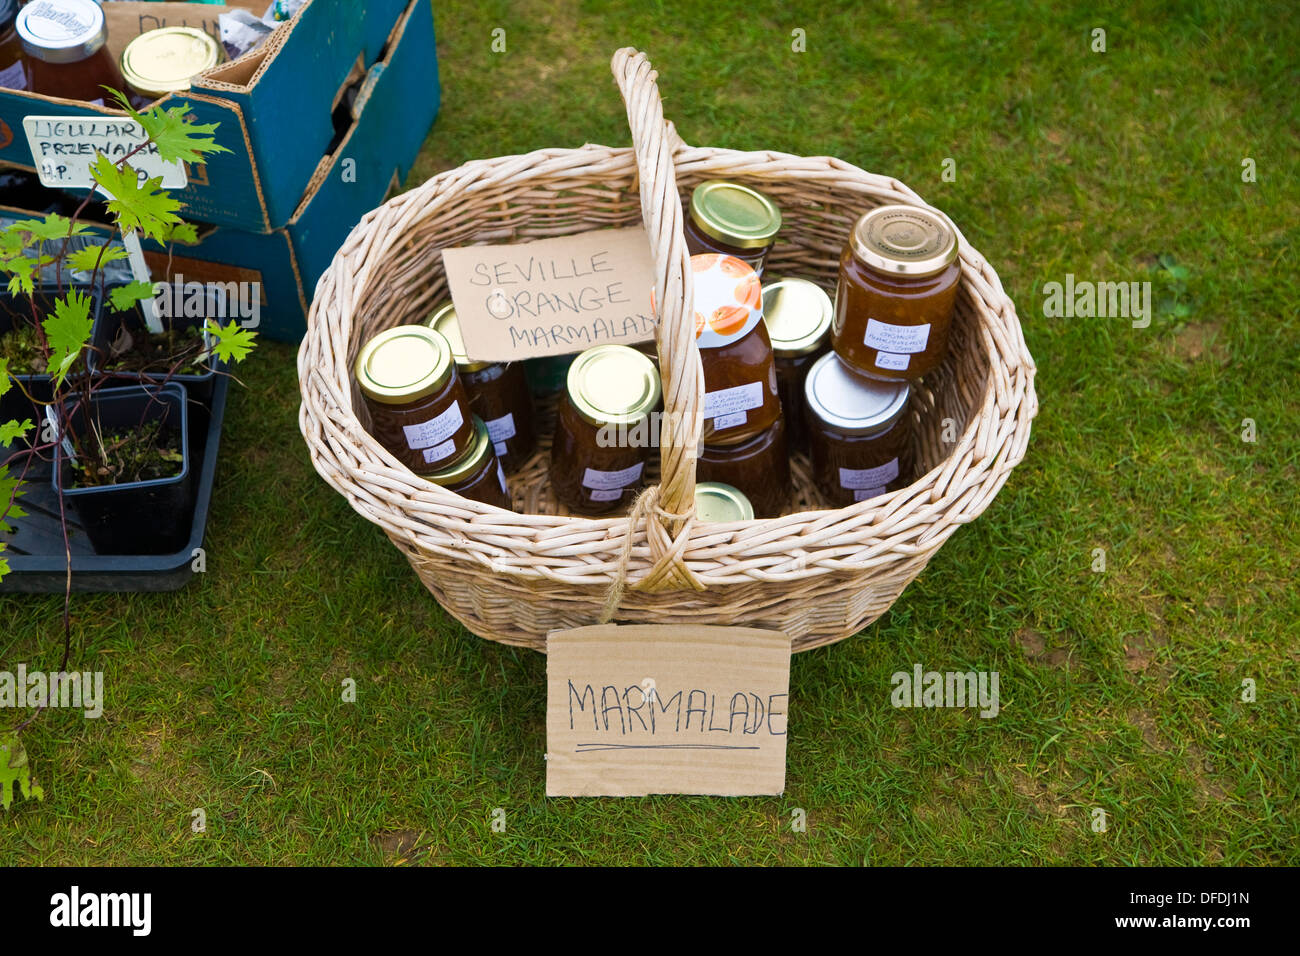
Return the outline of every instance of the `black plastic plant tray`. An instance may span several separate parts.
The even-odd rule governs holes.
[[[193,575],[194,550],[202,547],[211,498],[230,378],[218,375],[210,408],[193,401],[189,407],[191,451],[198,483],[191,534],[182,551],[163,555],[116,555],[96,553],[69,508],[70,543],[72,554],[72,590],[79,592],[152,592],[177,590],[185,585]],[[0,593],[63,593],[66,581],[66,567],[59,521],[59,507],[50,480],[50,464],[37,461],[28,471],[19,503],[27,515],[10,521],[16,530],[0,536],[7,544],[5,552],[11,571],[0,582]],[[20,465],[10,467],[11,475],[22,472]],[[3,398],[8,404],[16,389]],[[11,414],[18,418],[36,416]]]

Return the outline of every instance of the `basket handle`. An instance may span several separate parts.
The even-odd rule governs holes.
[[[701,588],[681,558],[693,519],[696,461],[702,427],[703,372],[694,333],[692,271],[683,231],[683,208],[678,194],[672,155],[683,143],[670,124],[666,123],[654,72],[646,55],[628,46],[614,53],[611,66],[626,105],[639,176],[640,201],[656,273],[654,290],[657,319],[656,343],[659,356],[665,413],[660,428],[661,479],[653,512],[668,535],[647,534],[656,566],[638,586],[653,589],[684,586]]]

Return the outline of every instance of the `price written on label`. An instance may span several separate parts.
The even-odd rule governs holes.
[[[155,144],[148,143],[149,136],[140,124],[127,117],[111,117],[26,116],[22,123],[40,180],[44,186],[59,188],[95,188],[96,184],[91,174],[91,167],[100,153],[116,162],[128,156],[127,162],[142,180],[161,176],[163,187],[169,189],[184,188],[188,183],[183,163],[163,161]]]

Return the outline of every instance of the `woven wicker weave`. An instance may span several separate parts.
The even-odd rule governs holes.
[[[917,479],[907,488],[841,510],[824,510],[800,455],[792,462],[797,491],[790,512],[778,518],[720,525],[694,521],[694,462],[683,450],[696,446],[703,381],[691,316],[691,273],[682,231],[682,196],[703,179],[724,178],[755,185],[779,203],[785,223],[767,265],[771,274],[806,276],[833,290],[840,250],[856,217],[876,204],[923,201],[903,184],[834,159],[686,146],[664,120],[655,75],[644,55],[627,48],[614,54],[613,69],[627,108],[635,148],[552,149],[467,163],[389,201],[358,224],[318,284],[298,364],[302,397],[300,425],[317,471],[364,516],[383,528],[441,604],[476,635],[544,651],[547,631],[612,619],[632,623],[732,624],[784,630],[799,651],[849,637],[885,612],[955,529],[983,512],[1023,456],[1037,405],[1032,364],[1013,305],[985,258],[961,239],[962,279],[948,360],[914,389],[912,406]],[[659,343],[666,415],[658,467],[632,516],[592,519],[568,515],[549,493],[546,475],[549,441],[511,481],[517,514],[462,498],[412,474],[370,437],[350,372],[360,346],[382,328],[420,321],[447,295],[441,255],[443,247],[531,240],[645,222],[658,274]],[[955,421],[955,441],[943,442],[945,418]],[[685,435],[672,432],[672,421],[694,423]],[[542,408],[544,435],[555,409]]]

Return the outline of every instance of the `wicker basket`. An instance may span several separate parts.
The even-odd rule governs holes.
[[[691,320],[691,272],[682,230],[682,196],[704,179],[725,178],[755,185],[779,203],[785,223],[767,264],[772,274],[804,276],[833,289],[840,250],[856,217],[876,204],[923,201],[904,185],[831,158],[686,146],[664,120],[655,76],[644,54],[624,48],[612,60],[632,128],[633,149],[589,145],[470,162],[435,177],[365,216],[318,284],[298,364],[302,397],[300,425],[316,469],[358,512],[384,529],[440,603],[469,629],[482,637],[545,651],[547,631],[598,622],[731,624],[783,630],[799,651],[851,636],[885,612],[956,528],[980,515],[1023,456],[1036,408],[1033,365],[1012,303],[986,260],[961,239],[962,280],[947,361],[913,390],[912,410],[918,478],[908,487],[844,509],[824,510],[801,456],[792,462],[797,498],[780,518],[721,524],[694,521],[694,448],[698,435],[703,379]],[[549,441],[511,481],[517,514],[466,499],[411,474],[366,433],[350,369],[361,345],[380,329],[422,320],[447,293],[440,251],[447,246],[516,242],[641,222],[649,233],[657,271],[658,341],[666,412],[658,465],[631,515],[600,519],[570,516],[551,496],[546,476]],[[954,420],[956,441],[943,441],[944,419]],[[695,423],[683,434],[666,427],[673,422]]]

